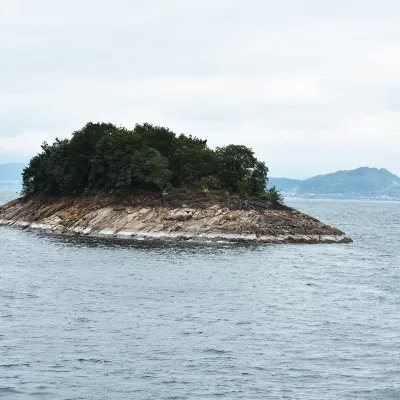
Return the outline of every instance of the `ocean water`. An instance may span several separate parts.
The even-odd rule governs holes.
[[[351,245],[208,245],[129,243],[52,236],[0,227],[0,398],[8,400],[33,399],[388,399],[400,399],[400,203],[341,201],[291,200],[290,204],[342,229],[355,240]],[[0,203],[15,196],[15,191],[0,192]]]

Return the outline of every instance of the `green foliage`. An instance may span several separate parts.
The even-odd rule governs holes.
[[[134,172],[136,178],[139,178],[157,188],[163,190],[169,188],[172,174],[169,168],[169,164],[168,159],[160,154],[159,151],[153,148],[146,148],[141,151],[136,153],[135,162],[135,168]]]
[[[206,176],[200,179],[199,184],[200,186],[208,189],[209,190],[220,190],[221,188],[221,184],[218,178],[214,175],[208,175],[210,176]]]
[[[194,137],[181,134],[176,140],[175,151],[170,161],[173,175],[173,180],[175,184],[197,181],[204,177],[215,173],[217,166],[217,157],[215,151],[208,148],[206,140],[202,140]]]
[[[266,193],[268,197],[272,202],[276,203],[283,204],[284,200],[283,195],[277,190],[275,186],[271,187]]]
[[[246,177],[250,177],[256,161],[253,151],[245,146],[237,145],[229,145],[221,148],[217,148],[218,162],[219,166],[218,171],[219,179],[223,185],[236,191],[238,189],[239,183],[243,181]]]
[[[265,164],[256,159],[252,150],[244,146],[231,145],[214,150],[209,148],[206,140],[182,134],[178,136],[169,129],[149,124],[136,125],[134,129],[130,130],[107,123],[88,123],[80,130],[73,133],[71,139],[57,140],[51,145],[43,143],[41,152],[33,158],[23,172],[23,188],[25,195],[41,194],[58,196],[63,195],[78,195],[86,191],[94,193],[114,193],[122,195],[130,194],[136,189],[163,191],[171,187],[189,186],[198,187],[205,192],[226,190],[246,197],[264,193],[268,170]]]
[[[237,191],[240,196],[244,198],[249,198],[249,197],[252,192],[252,185],[250,180],[248,177],[244,177],[242,180],[237,183]]]
[[[221,148],[217,148],[217,152],[219,164],[218,172],[221,183],[226,187],[231,188],[234,192],[253,194],[260,194],[264,193],[267,180],[268,169],[264,163],[259,161],[256,159],[252,150],[242,145],[230,145]]]
[[[268,178],[268,169],[264,162],[261,162],[256,160],[254,167],[251,174],[250,179],[252,190],[253,193],[257,194],[261,194],[265,192],[266,182],[267,184]]]
[[[212,192],[218,191],[221,190],[221,184],[218,178],[214,175],[211,175],[201,178],[198,184],[199,189],[202,193],[208,195],[206,196],[210,196]]]
[[[284,197],[283,196],[279,190],[278,191],[274,185],[272,188],[266,190],[260,197],[265,200],[267,200],[275,204],[279,204],[283,205],[284,201]]]

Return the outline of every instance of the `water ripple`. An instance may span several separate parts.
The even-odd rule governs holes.
[[[46,399],[272,399],[400,399],[399,377],[400,373],[400,250],[398,245],[400,213],[400,203],[297,201],[294,205],[344,230],[356,241],[352,245],[284,246],[266,246],[133,243],[50,236],[0,227],[0,398],[5,400]],[[0,203],[10,195],[0,192]]]

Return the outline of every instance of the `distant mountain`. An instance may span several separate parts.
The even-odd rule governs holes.
[[[270,177],[268,183],[268,187],[270,187],[274,186],[280,190],[286,193],[291,193],[295,191],[295,190],[299,188],[302,181],[300,180],[285,178],[274,178]]]
[[[338,171],[334,173],[324,175],[320,175],[304,180],[298,180],[283,178],[270,178],[268,186],[275,186],[287,195],[294,195],[304,197],[314,196],[315,197],[347,197],[345,198],[358,197],[377,198],[381,197],[400,198],[400,178],[385,169],[364,167],[353,170]]]
[[[20,185],[22,181],[22,171],[26,164],[18,163],[10,163],[6,164],[0,164],[0,186],[4,187],[11,186]]]

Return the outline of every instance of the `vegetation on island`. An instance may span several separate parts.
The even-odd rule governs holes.
[[[177,188],[191,188],[205,196],[211,196],[216,193],[237,196],[243,198],[256,198],[265,199],[278,204],[282,202],[281,194],[274,188],[266,189],[268,169],[264,162],[257,160],[252,150],[242,145],[229,145],[212,149],[207,145],[207,141],[195,137],[182,134],[178,135],[166,128],[152,125],[148,123],[138,124],[131,130],[108,123],[89,123],[73,133],[71,139],[56,140],[53,144],[43,143],[41,152],[32,158],[23,172],[23,195],[28,196],[36,195],[57,196],[77,196],[84,193],[95,194],[112,194],[127,196],[139,191],[157,192],[165,195]]]

